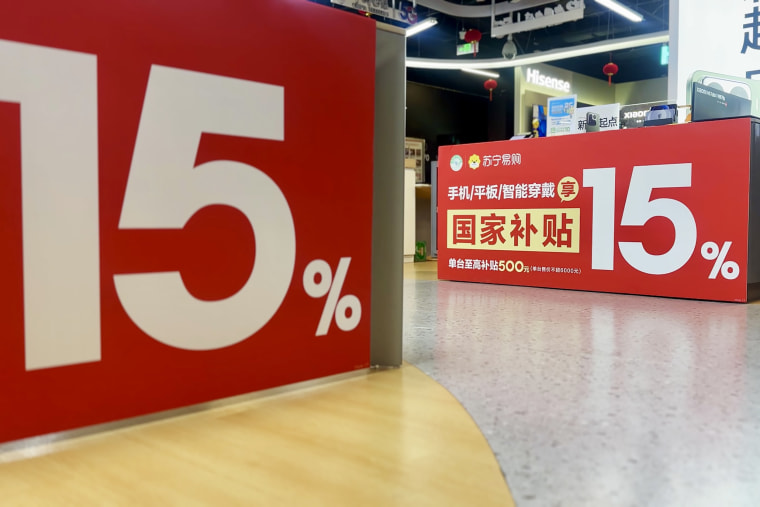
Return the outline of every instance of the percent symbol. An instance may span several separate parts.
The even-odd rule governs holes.
[[[715,260],[713,267],[709,275],[708,279],[715,279],[719,272],[726,279],[732,280],[738,278],[740,271],[739,265],[735,262],[725,260],[732,244],[732,241],[725,241],[720,249],[716,243],[712,242],[705,242],[701,248],[701,254],[704,259],[709,260]]]
[[[334,316],[337,326],[344,331],[350,331],[356,328],[361,318],[361,303],[355,295],[349,294],[339,297],[342,289],[351,260],[351,257],[344,257],[340,260],[334,276],[328,263],[321,259],[315,259],[308,264],[303,274],[303,283],[306,293],[313,298],[320,298],[327,295],[315,336],[323,336],[327,334],[331,322]]]

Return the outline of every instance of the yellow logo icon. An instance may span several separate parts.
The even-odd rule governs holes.
[[[478,155],[474,154],[469,157],[469,167],[474,170],[480,167],[481,161],[480,157]]]
[[[557,187],[557,191],[560,198],[562,202],[570,201],[576,198],[578,194],[579,190],[579,185],[576,179],[570,176],[568,176],[561,179]]]

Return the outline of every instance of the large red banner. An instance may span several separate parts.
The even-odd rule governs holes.
[[[243,2],[119,0],[33,0],[5,4],[0,21],[0,219],[2,226],[0,313],[0,442],[163,410],[369,366],[373,115],[375,26],[372,20],[301,0],[260,0]]]
[[[443,279],[729,301],[746,301],[750,154],[750,124],[748,119],[729,120],[545,138],[440,147],[439,152],[438,188],[439,278]]]

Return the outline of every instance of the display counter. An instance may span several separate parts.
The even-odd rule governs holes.
[[[760,250],[760,122],[747,118],[531,139],[439,147],[438,194],[439,279],[464,281],[739,302],[757,299],[760,282],[760,268],[757,257]]]

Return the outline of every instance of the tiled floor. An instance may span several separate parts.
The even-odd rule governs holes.
[[[464,405],[484,433],[496,455],[518,506],[760,506],[760,306],[482,284],[434,281],[434,263],[405,267],[404,330],[404,357],[450,390]]]

